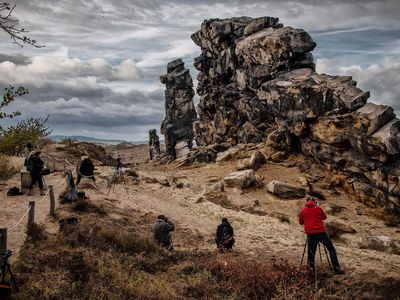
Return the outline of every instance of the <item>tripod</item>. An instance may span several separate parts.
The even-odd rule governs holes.
[[[329,256],[327,252],[326,246],[323,243],[324,251],[329,267],[332,272],[333,270],[333,269]],[[308,239],[306,239],[304,247],[301,261],[299,269],[300,267],[300,270],[303,264],[305,254],[308,243]],[[320,258],[320,261],[322,265],[322,255],[321,251],[320,242],[318,242],[318,250]],[[315,260],[315,257],[314,258]]]
[[[121,178],[122,182],[124,185],[125,190],[127,194],[129,194],[125,179],[123,174],[121,158],[117,158],[117,162],[115,167],[115,171],[112,178],[109,188],[107,196],[108,196],[111,190],[111,188],[115,189],[116,181],[119,178]]]
[[[19,292],[19,289],[17,285],[11,269],[11,267],[8,261],[8,258],[12,255],[12,251],[10,250],[6,250],[4,255],[2,258],[2,262],[0,272],[0,295],[1,299],[8,299],[6,298],[10,296],[8,294],[7,296],[7,291],[4,293],[6,293],[4,296],[2,290],[8,290],[10,291],[8,293],[12,292],[11,291],[10,287],[11,288],[18,292]],[[11,274],[10,275],[11,283],[9,284],[5,279],[7,273]]]

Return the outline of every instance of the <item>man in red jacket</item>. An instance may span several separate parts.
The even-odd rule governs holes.
[[[324,227],[324,223],[323,222],[327,217],[322,208],[316,204],[317,198],[312,196],[308,196],[305,206],[301,211],[299,215],[299,223],[304,226],[304,231],[307,235],[308,249],[308,266],[314,269],[315,257],[316,250],[319,242],[323,243],[326,247],[329,252],[330,257],[332,264],[334,272],[340,274],[341,272],[335,248],[332,242],[328,236]]]

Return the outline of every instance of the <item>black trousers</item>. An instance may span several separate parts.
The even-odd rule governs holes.
[[[38,184],[40,190],[42,190],[44,188],[43,181],[43,175],[42,177],[41,172],[32,172],[32,171],[30,172],[31,178],[31,184],[29,188],[30,189],[32,189],[34,184]]]
[[[312,268],[314,268],[315,262],[315,254],[317,249],[318,243],[322,243],[327,249],[329,253],[332,265],[335,271],[336,270],[340,270],[340,268],[335,248],[332,242],[328,236],[326,232],[322,233],[307,234],[308,244],[308,266]]]

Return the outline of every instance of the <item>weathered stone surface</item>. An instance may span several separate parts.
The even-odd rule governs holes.
[[[236,158],[242,151],[246,149],[246,146],[244,145],[240,145],[242,146],[233,147],[223,152],[218,153],[217,155],[216,162],[220,162],[229,161]]]
[[[271,181],[270,183],[269,181],[267,188],[270,193],[272,193],[281,198],[290,199],[303,198],[306,194],[306,192],[305,188],[301,186],[297,186],[282,182],[278,181]]]
[[[167,155],[176,158],[176,153],[175,146],[180,141],[186,141],[190,149],[194,140],[193,129],[193,123],[197,116],[194,106],[193,99],[194,94],[193,86],[193,82],[188,69],[184,69],[184,63],[180,58],[171,62],[167,66],[167,74],[160,77],[160,81],[166,85],[165,98],[165,106],[166,116],[161,125],[161,133],[164,134]]]
[[[232,173],[228,176],[223,179],[223,181],[226,187],[230,187],[247,188],[257,184],[257,179],[254,170],[243,170],[245,171],[240,171]]]
[[[251,169],[249,165],[249,163],[248,159],[241,159],[243,160],[238,160],[236,167],[236,170],[239,171],[248,170],[246,169]]]
[[[313,50],[316,44],[308,34],[304,30],[287,27],[279,28],[268,28],[255,32],[251,35],[237,42],[235,52],[239,60],[245,68],[250,68],[254,65],[260,65],[265,66],[265,77],[275,74],[286,65],[301,65],[303,61],[303,55]],[[306,65],[312,64],[312,57],[310,62],[307,61]]]
[[[360,125],[367,129],[366,136],[370,136],[387,123],[395,117],[394,111],[391,107],[384,105],[377,105],[373,103],[367,103],[356,111],[355,117],[359,119]]]
[[[278,27],[282,25],[278,23],[279,19],[278,18],[268,17],[260,17],[262,18],[257,18],[251,21],[244,29],[244,35],[249,35],[258,31],[262,29],[276,26]]]
[[[259,151],[255,151],[251,156],[249,160],[249,167],[254,170],[256,170],[260,168],[264,163],[265,165],[266,160],[265,156]]]
[[[389,237],[387,236],[364,236],[362,239],[360,247],[363,248],[374,250],[382,252],[391,253],[400,255],[400,246]]]

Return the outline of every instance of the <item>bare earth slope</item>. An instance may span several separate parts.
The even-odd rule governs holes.
[[[305,237],[297,220],[297,214],[305,200],[282,200],[268,193],[265,188],[243,190],[227,188],[224,194],[228,197],[221,205],[205,200],[201,196],[203,192],[217,181],[235,170],[236,160],[217,164],[201,164],[182,168],[178,168],[176,163],[161,165],[154,163],[142,163],[135,167],[140,177],[140,183],[134,183],[133,177],[125,176],[128,190],[121,184],[117,184],[108,197],[108,192],[106,179],[111,177],[114,168],[105,166],[98,167],[97,174],[104,174],[98,179],[100,191],[91,188],[83,189],[95,204],[107,204],[108,210],[134,209],[147,216],[149,236],[155,215],[162,213],[168,216],[175,222],[177,229],[173,235],[174,245],[176,249],[216,249],[213,242],[216,227],[222,217],[228,217],[234,227],[237,241],[235,251],[252,256],[262,255],[269,256],[275,255],[286,258],[295,263],[300,263]],[[325,196],[327,200],[321,201],[321,205],[327,212],[333,205],[345,207],[342,211],[333,215],[328,213],[328,220],[338,220],[351,226],[358,232],[354,234],[345,234],[338,240],[334,240],[341,264],[348,275],[364,274],[362,276],[400,277],[400,264],[399,255],[358,248],[362,235],[387,235],[400,244],[400,232],[398,227],[388,227],[379,219],[375,217],[376,211],[368,208],[348,196],[345,190],[330,191],[321,185],[320,190]],[[6,193],[9,187],[19,185],[19,174],[1,185],[0,207],[1,205],[0,227],[8,227],[17,222],[27,208],[27,196],[7,197]],[[283,164],[268,163],[256,172],[262,176],[264,184],[271,180],[278,180],[295,183],[301,175],[297,168],[290,168]],[[48,217],[48,199],[38,205],[36,212],[37,221],[45,224],[48,230],[53,231],[57,229],[57,224]],[[25,238],[26,219],[9,236],[9,247],[16,252],[21,246]],[[56,198],[65,187],[60,172],[46,176],[46,182],[55,186]],[[136,147],[131,149],[132,153],[124,152],[127,162],[143,161],[146,150]],[[285,216],[291,222],[282,222],[278,214]],[[40,196],[36,195],[29,200],[41,200]],[[113,215],[113,211],[108,211],[108,215]],[[90,187],[84,183],[81,187]]]

